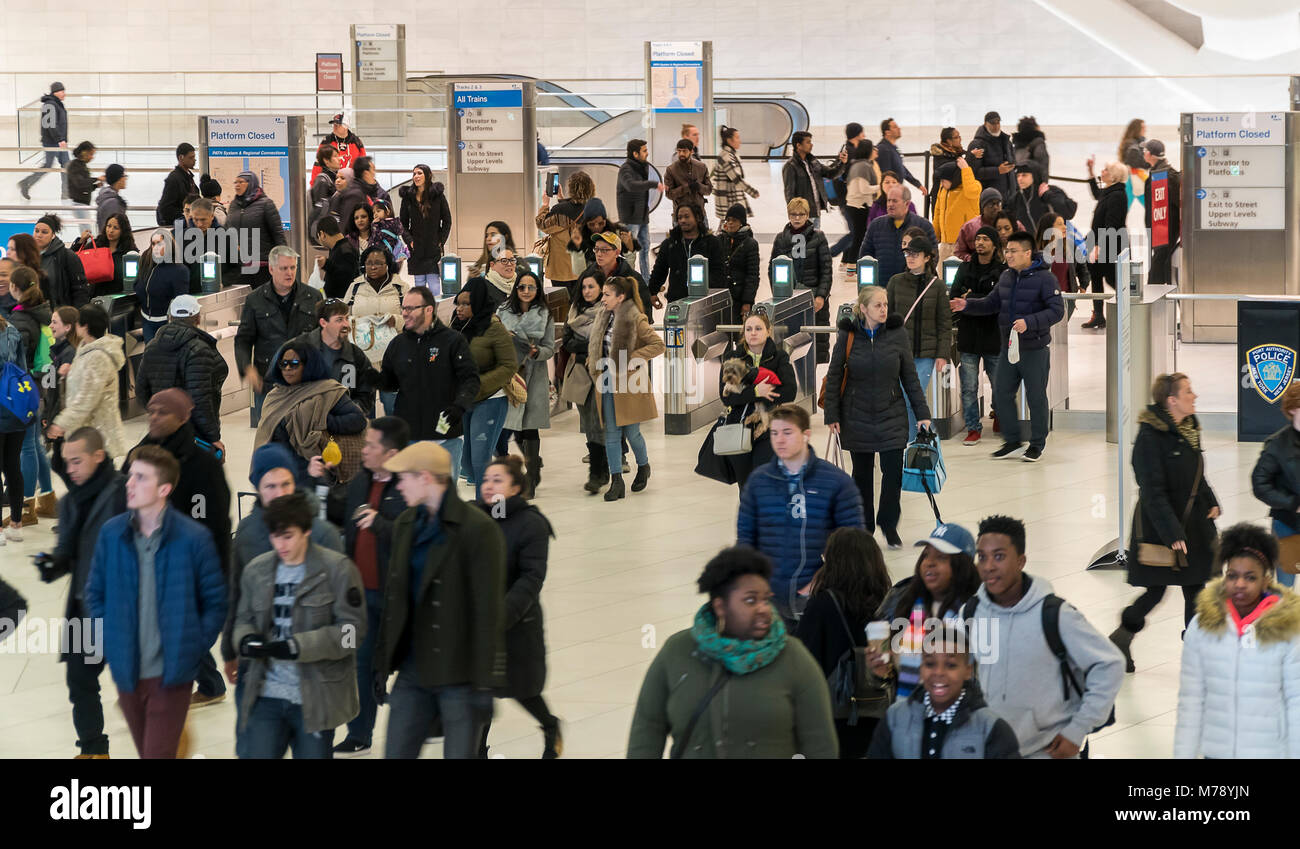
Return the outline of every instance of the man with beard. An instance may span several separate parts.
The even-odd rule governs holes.
[[[350,340],[349,308],[347,303],[337,299],[329,299],[318,304],[316,311],[318,322],[317,328],[290,341],[286,346],[297,350],[299,345],[316,349],[325,361],[331,377],[349,389],[349,396],[362,409],[368,420],[375,415],[375,394],[380,376],[364,352]]]

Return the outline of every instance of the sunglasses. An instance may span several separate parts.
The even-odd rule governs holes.
[[[536,291],[537,288],[535,284],[521,284],[516,287],[520,291]]]
[[[302,362],[300,359],[283,359],[278,362],[281,369],[297,368],[301,366]]]

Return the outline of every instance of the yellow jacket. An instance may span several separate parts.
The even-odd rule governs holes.
[[[933,211],[932,220],[939,243],[956,243],[962,225],[980,214],[979,201],[982,185],[975,177],[971,168],[967,166],[961,169],[961,185],[953,189],[938,189],[936,201]]]

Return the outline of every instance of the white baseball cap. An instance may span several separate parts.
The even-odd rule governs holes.
[[[174,298],[169,307],[168,316],[178,318],[186,318],[198,315],[201,309],[200,304],[196,297],[189,295],[181,295]]]

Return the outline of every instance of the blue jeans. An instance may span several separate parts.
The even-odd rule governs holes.
[[[142,318],[142,337],[145,344],[149,343],[159,330],[166,325],[167,321],[156,322]]]
[[[347,724],[347,738],[371,746],[378,707],[374,697],[373,670],[373,658],[383,607],[383,594],[378,590],[366,589],[365,594],[367,619],[366,635],[357,652],[356,661],[360,710],[357,716]]]
[[[468,684],[426,688],[419,685],[408,666],[400,671],[389,700],[390,709],[385,750],[385,759],[417,759],[435,718],[441,717],[444,736],[444,759],[473,759],[477,757],[484,726],[491,718],[493,706],[491,693],[484,691],[475,691]]]
[[[464,437],[456,437],[449,439],[440,439],[428,440],[440,445],[450,453],[451,457],[451,477],[453,484],[459,478],[464,442]]]
[[[62,188],[62,197],[66,198],[68,194],[67,175],[66,166],[70,160],[70,153],[67,149],[56,151],[44,151],[44,160],[42,168],[51,168],[56,161],[59,163],[60,168],[64,169],[60,175]],[[22,179],[20,184],[29,190],[38,180],[45,176],[45,172],[35,172]]]
[[[475,486],[477,495],[483,474],[495,454],[496,445],[505,421],[509,401],[503,396],[481,400],[465,412],[462,421],[464,436],[468,443],[462,470],[464,479]]]
[[[379,398],[383,406],[384,414],[388,416],[394,416],[397,394],[396,390],[391,392],[381,390],[379,393]]]
[[[830,248],[832,257],[840,256],[850,245],[852,241],[853,231],[853,221],[849,218],[848,206],[840,206],[839,208],[848,228],[847,232]]]
[[[610,470],[616,476],[620,474],[622,459],[622,437],[626,439],[633,452],[638,467],[649,465],[647,448],[638,423],[619,427],[616,422],[614,393],[601,393],[602,414],[605,422],[605,447]]]
[[[1272,520],[1272,530],[1274,534],[1279,540],[1289,536],[1294,535],[1294,531],[1284,524],[1276,520]],[[1278,568],[1275,572],[1275,578],[1277,582],[1287,587],[1295,587],[1296,576],[1288,573]]]
[[[414,286],[424,286],[430,289],[435,296],[441,295],[441,280],[439,274],[413,275]]]
[[[269,390],[269,386],[264,383],[264,391],[260,392],[253,392],[250,410],[250,427],[256,428],[260,420],[260,416],[264,400],[266,395]]]
[[[648,222],[632,227],[634,236],[640,245],[639,258],[639,270],[642,277],[648,280],[650,273],[649,263],[650,241],[650,230]]]
[[[999,356],[984,355],[962,352],[959,373],[965,429],[969,431],[982,432],[982,428],[979,403],[979,366],[982,359],[984,371],[989,377],[991,386],[998,366]],[[990,399],[990,412],[992,407],[992,399]]]
[[[52,486],[50,460],[44,449],[43,440],[39,433],[40,422],[34,420],[25,431],[21,452],[21,468],[24,485],[24,494],[27,499],[33,497],[38,493],[52,493]],[[39,489],[36,487],[39,480]]]
[[[922,392],[927,398],[928,407],[928,393],[929,385],[933,376],[935,362],[935,358],[916,358],[914,361]],[[905,390],[904,395],[907,408],[909,425],[908,442],[912,442],[917,432],[917,419],[913,410],[911,400]]]
[[[280,759],[292,745],[294,759],[332,759],[333,728],[311,733],[305,732],[301,706],[282,699],[259,697],[252,706],[244,733],[244,751],[239,757],[253,759]]]

